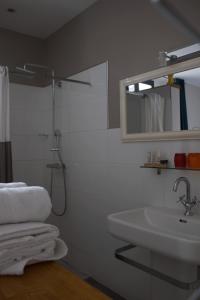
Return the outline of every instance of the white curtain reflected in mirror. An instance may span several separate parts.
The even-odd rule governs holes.
[[[171,89],[169,86],[162,86],[164,87],[159,87],[149,90],[144,93],[135,93],[127,95],[127,125],[128,133],[161,132],[168,131],[172,131],[172,112]]]
[[[169,77],[165,76],[151,80],[145,81],[142,84],[138,83],[127,86],[126,94],[127,120],[127,134],[138,133],[146,133],[165,132],[187,130],[200,130],[200,120],[199,116],[200,108],[200,68],[197,68],[177,73],[173,75],[173,82],[169,84]]]
[[[164,115],[165,99],[158,94],[154,93],[150,93],[150,94],[145,95],[145,100],[144,98],[145,106],[144,112],[145,116],[145,132],[163,132],[164,130]]]

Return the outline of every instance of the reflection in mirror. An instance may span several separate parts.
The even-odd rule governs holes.
[[[127,85],[126,90],[126,104],[127,108],[126,112],[127,116],[127,134],[136,133],[163,132],[168,131],[195,130],[200,130],[200,120],[199,116],[200,110],[200,67],[171,75],[165,76],[151,80],[130,85]]]

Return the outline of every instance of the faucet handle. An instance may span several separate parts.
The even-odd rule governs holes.
[[[182,203],[184,205],[185,205],[186,197],[185,193],[184,195],[180,196],[178,201],[176,202],[179,203],[179,202]]]
[[[196,198],[198,197],[194,196],[192,200],[193,205],[196,206],[194,205],[199,206],[200,204],[200,200]]]

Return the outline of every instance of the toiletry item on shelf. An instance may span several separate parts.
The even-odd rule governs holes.
[[[164,159],[159,161],[161,162],[160,163],[162,166],[163,167],[167,168],[168,164],[168,160]]]
[[[155,151],[151,151],[147,152],[147,163],[159,163],[160,161],[161,153],[160,155],[160,151],[159,149]]]
[[[159,149],[155,151],[155,156],[154,161],[158,163],[160,163],[161,155],[160,150]]]
[[[150,151],[148,152],[147,153],[147,163],[151,163],[153,159],[152,158],[152,152]]]
[[[186,154],[184,153],[176,153],[174,156],[174,164],[176,168],[186,168]]]
[[[166,168],[168,164],[168,160],[164,159],[161,159],[161,154],[159,149],[153,152],[148,152],[147,155],[147,161],[148,162],[144,163],[144,167],[161,168]]]
[[[187,164],[188,168],[200,169],[200,153],[189,153],[187,157]]]

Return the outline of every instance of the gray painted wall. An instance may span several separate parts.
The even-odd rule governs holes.
[[[183,33],[178,31],[161,16],[158,13],[150,4],[150,0],[101,0],[67,24],[48,39],[48,63],[55,68],[60,75],[72,75],[97,64],[108,60],[109,64],[109,128],[119,127],[119,80],[140,73],[142,73],[157,67],[157,59],[158,51],[164,49],[172,49],[184,46],[191,42]]]
[[[17,65],[22,65],[27,62],[38,63],[45,63],[46,54],[46,43],[44,40],[17,33],[12,31],[0,28],[0,40],[1,44],[0,51],[0,64],[8,65],[9,67],[13,68]]]
[[[12,68],[17,65],[22,65],[27,62],[43,64],[48,64],[56,69],[57,74],[69,76],[108,60],[109,64],[109,128],[119,128],[119,80],[140,73],[142,73],[157,67],[157,57],[158,51],[163,49],[170,50],[175,48],[182,47],[192,42],[183,33],[178,31],[170,24],[150,5],[149,0],[100,0],[83,13],[74,19],[46,40],[31,37],[6,30],[0,28],[0,39],[1,43],[0,52],[0,64],[4,64]],[[32,83],[39,85],[45,83],[38,80]]]

